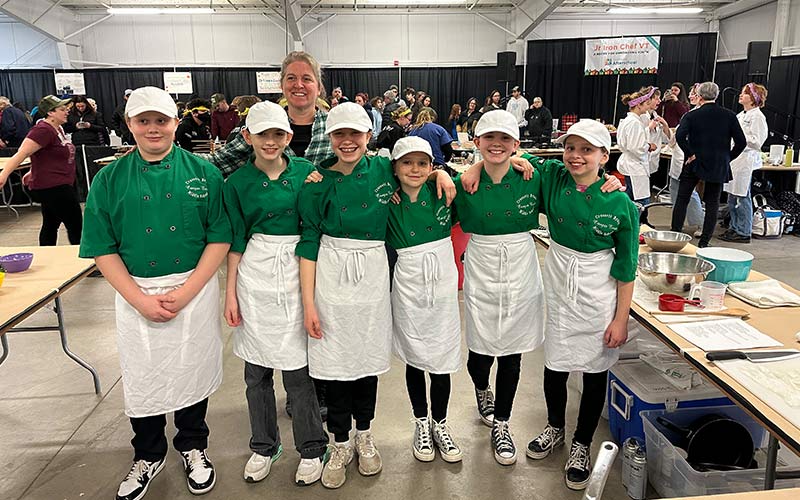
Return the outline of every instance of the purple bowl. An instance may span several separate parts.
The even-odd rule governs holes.
[[[31,266],[33,258],[33,253],[14,253],[16,254],[11,254],[0,257],[0,263],[6,271],[8,273],[13,273],[25,271]]]

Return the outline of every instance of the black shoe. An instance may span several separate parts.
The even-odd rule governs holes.
[[[719,236],[719,240],[720,239],[727,242],[740,243],[744,243],[748,244],[751,242],[751,238],[747,236],[740,235],[734,231],[730,231],[730,233],[725,233]]]
[[[705,241],[700,241],[697,246],[699,247],[697,248],[706,248],[711,246],[709,242]]]
[[[481,421],[486,425],[491,427],[493,424],[495,407],[494,400],[494,396],[490,386],[487,386],[486,390],[475,389],[475,393],[477,402],[477,407]]]
[[[589,481],[591,472],[590,451],[590,447],[573,441],[570,451],[569,457],[565,467],[565,480],[568,488],[574,490],[581,490],[585,489]]]
[[[139,500],[144,497],[147,492],[150,483],[158,474],[163,469],[165,462],[165,457],[160,460],[153,462],[142,460],[134,461],[128,474],[120,484],[116,496],[116,500]]]
[[[205,450],[194,449],[187,452],[179,452],[183,462],[187,479],[187,485],[189,490],[192,494],[199,495],[209,492],[214,487],[216,478],[214,468],[209,460]]]

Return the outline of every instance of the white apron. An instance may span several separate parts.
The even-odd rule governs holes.
[[[651,116],[648,112],[641,115],[639,115],[648,136],[648,141],[656,145],[656,149],[653,151],[648,153],[649,158],[649,174],[652,174],[658,171],[660,166],[660,155],[662,143],[665,136],[663,133],[663,125],[659,124],[652,130],[648,129],[650,124],[658,115],[654,110]]]
[[[748,147],[735,159],[730,162],[730,165],[733,179],[723,185],[724,192],[737,196],[747,196],[751,182],[753,170],[761,168],[762,164],[761,152]]]
[[[625,119],[621,121],[618,130],[617,139],[621,154],[617,166],[620,173],[629,177],[631,181],[630,189],[634,199],[638,200],[650,197],[650,152],[644,147],[644,143],[649,142],[649,132],[644,128],[643,121],[639,116],[629,112]]]
[[[389,370],[391,353],[392,319],[388,264],[384,242],[338,238],[323,235],[316,267],[315,301],[323,335],[322,339],[308,338],[308,363],[310,375],[317,379],[348,381],[384,373]]]
[[[307,366],[307,342],[308,336],[303,323],[303,312],[299,281],[299,260],[294,254],[295,247],[301,236],[291,235],[286,236],[254,234],[249,241],[238,267],[237,294],[243,323],[234,331],[233,352],[239,357],[253,364],[281,370],[296,370]]]
[[[466,333],[466,340],[469,349],[479,354],[498,356],[528,352],[540,346],[543,340],[544,300],[542,281],[534,240],[530,234],[526,232],[502,235],[483,235],[473,234],[466,249],[464,268],[465,274],[464,289]]]
[[[437,374],[454,373],[461,367],[461,327],[458,298],[458,276],[451,239],[447,237],[440,240],[398,250],[398,260],[395,268],[391,295],[393,320],[393,350],[397,357],[405,363],[419,369]]]
[[[544,269],[545,291],[547,303],[547,322],[545,330],[545,366],[551,370],[563,372],[574,371],[596,373],[609,369],[618,359],[620,350],[605,347],[603,334],[615,315],[617,299],[617,280],[610,276],[610,270],[615,256],[611,249],[590,253],[579,252],[552,241],[545,259]]]
[[[115,299],[118,349],[122,373],[126,415],[130,417],[144,417],[163,414],[190,406],[210,396],[222,382],[222,354],[219,284],[215,275],[188,304],[170,321],[163,323],[149,322],[117,292]],[[145,295],[165,294],[180,287],[194,271],[187,272],[152,278],[132,277]]]

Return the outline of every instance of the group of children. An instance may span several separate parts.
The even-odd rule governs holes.
[[[466,252],[464,294],[469,374],[474,382],[479,418],[491,428],[490,440],[495,459],[504,466],[516,462],[517,452],[509,427],[522,354],[545,344],[545,392],[549,425],[528,445],[527,456],[541,460],[563,441],[568,371],[583,371],[585,388],[565,476],[569,488],[584,489],[590,475],[589,447],[604,402],[605,371],[616,361],[618,346],[625,342],[637,251],[638,215],[633,205],[613,180],[603,184],[599,173],[612,145],[607,129],[596,121],[579,121],[561,140],[565,145],[564,162],[526,157],[534,169],[512,166],[511,158],[520,144],[517,120],[504,109],[485,113],[475,128],[475,143],[485,158],[454,183],[444,171],[433,170],[431,145],[417,137],[399,139],[390,158],[366,156],[373,121],[357,103],[342,103],[327,114],[326,130],[335,156],[316,165],[284,153],[293,133],[284,109],[268,101],[251,107],[244,136],[255,155],[224,183],[215,168],[170,143],[177,123],[175,105],[165,91],[147,86],[132,92],[125,113],[139,150],[100,171],[90,192],[80,256],[93,257],[117,292],[117,326],[128,417],[134,430],[134,464],[118,490],[117,500],[141,499],[166,457],[165,413],[174,411],[178,434],[173,442],[183,459],[190,492],[201,495],[215,486],[214,470],[206,453],[208,429],[204,422],[208,398],[221,381],[218,285],[212,278],[227,253],[228,267],[224,316],[234,332],[234,353],[243,359],[252,437],[243,478],[253,482],[263,480],[281,454],[272,371],[279,369],[292,404],[294,441],[301,458],[295,482],[337,488],[345,483],[347,465],[357,456],[359,472],[366,477],[381,472],[382,460],[370,427],[375,415],[379,375],[388,371],[392,352],[406,364],[406,382],[415,421],[413,455],[422,462],[434,460],[436,449],[446,462],[459,462],[463,454],[446,423],[451,374],[461,368],[461,348],[457,274],[449,230],[456,221],[472,236]],[[549,218],[552,241],[542,276],[530,230],[537,227],[540,211]],[[335,442],[330,446],[319,413],[312,378],[327,381],[328,429]],[[390,287],[385,241],[399,252]],[[496,357],[498,365],[494,394],[488,376]]]

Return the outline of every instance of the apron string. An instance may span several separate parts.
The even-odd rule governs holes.
[[[286,317],[289,318],[288,294],[287,293],[286,280],[284,270],[285,266],[289,261],[293,254],[292,245],[281,243],[279,245],[274,258],[272,271],[272,275],[277,277],[278,294],[277,299],[278,305],[283,305]]]
[[[508,276],[508,266],[509,256],[508,247],[505,242],[500,242],[496,248],[499,255],[499,280],[501,284],[498,319],[498,331],[502,331],[502,323],[504,299],[506,296],[510,287],[510,284]],[[506,316],[510,317],[510,308],[506,307]]]
[[[427,303],[429,308],[435,307],[435,286],[439,279],[439,263],[435,252],[426,252],[423,258],[423,273]]]
[[[345,258],[345,263],[342,269],[340,277],[340,283],[352,282],[354,284],[359,283],[363,278],[365,273],[366,255],[364,251],[360,249],[354,249],[350,250],[344,250],[348,252]]]
[[[574,304],[577,300],[579,276],[579,260],[575,255],[571,255],[568,260],[566,273],[567,275],[567,299]]]

